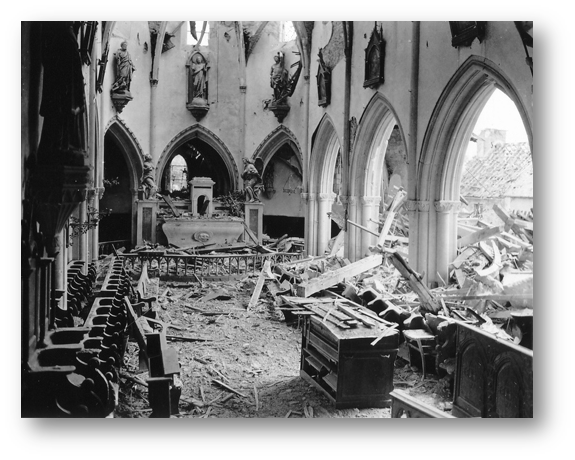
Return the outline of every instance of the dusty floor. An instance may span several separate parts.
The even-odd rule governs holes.
[[[218,282],[188,283],[164,282],[152,277],[149,294],[159,296],[155,308],[160,319],[177,327],[168,329],[167,336],[194,337],[205,341],[184,342],[170,339],[168,344],[178,351],[181,368],[182,393],[177,418],[297,417],[372,418],[387,418],[391,416],[389,408],[378,409],[374,408],[336,410],[330,400],[319,391],[299,377],[301,332],[297,324],[286,324],[283,314],[276,310],[263,292],[259,302],[251,312],[246,310],[256,277],[237,282]],[[145,382],[149,374],[138,370],[138,345],[130,341],[124,360],[118,405],[114,416],[121,418],[149,417],[151,413],[146,387],[137,381]],[[398,357],[395,364],[394,385],[443,410],[450,410],[450,395],[442,380],[431,374],[423,381],[418,370],[410,368],[406,360]],[[223,300],[202,301],[202,297],[217,291],[223,291]],[[222,387],[215,380],[221,381],[242,395],[236,394]],[[209,316],[192,308],[195,307],[213,313],[223,313]],[[399,355],[406,357],[401,348]],[[188,294],[187,300],[179,300]]]

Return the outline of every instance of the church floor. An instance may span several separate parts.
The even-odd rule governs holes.
[[[176,327],[167,329],[168,336],[181,337],[193,337],[198,341],[169,340],[169,345],[177,350],[181,367],[182,393],[177,418],[368,418],[387,418],[391,416],[389,408],[342,409],[338,411],[326,396],[300,378],[301,329],[295,324],[286,324],[283,316],[263,294],[258,304],[250,311],[246,310],[256,277],[236,282],[218,282],[197,284],[166,282],[151,278],[150,292],[158,297],[155,308],[159,319]],[[151,415],[147,389],[143,384],[149,375],[138,370],[138,352],[136,343],[130,342],[124,358],[118,405],[115,412],[117,418],[145,418]],[[443,381],[429,374],[423,382],[419,370],[409,367],[401,347],[394,370],[394,387],[407,391],[412,395],[443,410],[450,410],[450,397]],[[211,294],[220,297],[206,302],[201,299]],[[223,387],[214,381],[222,382],[237,393]],[[187,300],[179,300],[188,294]]]

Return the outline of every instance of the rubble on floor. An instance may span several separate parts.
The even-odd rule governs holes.
[[[460,220],[458,255],[451,264],[449,276],[441,286],[431,289],[422,282],[422,277],[411,269],[402,249],[408,232],[400,209],[405,197],[402,193],[399,199],[393,199],[381,222],[382,230],[372,255],[353,263],[335,254],[273,264],[268,261],[261,265],[259,272],[235,282],[164,283],[157,278],[151,280],[158,297],[155,309],[172,345],[180,351],[183,388],[180,417],[390,417],[389,409],[335,409],[330,399],[310,386],[299,377],[302,354],[302,325],[310,315],[343,331],[359,327],[378,327],[380,338],[398,331],[400,344],[393,372],[393,386],[443,411],[450,412],[455,368],[456,321],[472,324],[505,340],[532,349],[533,281],[533,222],[523,216],[513,215],[498,207],[504,224],[493,229],[476,218]],[[132,359],[125,364],[131,377],[124,380],[119,416],[147,416],[145,392],[134,376],[140,371],[131,353]],[[282,242],[294,244],[289,237],[268,241],[261,247],[279,251]]]

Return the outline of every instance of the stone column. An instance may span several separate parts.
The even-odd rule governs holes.
[[[317,254],[319,255],[323,255],[328,246],[329,240],[330,239],[331,219],[327,214],[331,212],[331,208],[335,195],[332,193],[318,193],[318,207]]]
[[[357,232],[358,230],[355,226],[351,225],[346,222],[347,234],[346,243],[344,249],[344,257],[348,258],[352,262],[356,260],[357,255],[359,251],[358,247],[361,243],[359,235]],[[340,198],[347,212],[347,216],[343,217],[357,223],[357,196],[341,196]]]
[[[418,249],[418,264],[416,269],[410,264],[414,270],[423,275],[423,282],[427,283],[430,275],[429,270],[429,260],[428,255],[434,252],[430,245],[431,244],[435,245],[435,241],[432,243],[429,237],[429,219],[430,201],[417,201],[418,225],[419,240]],[[433,278],[435,276],[431,274]]]
[[[307,193],[308,204],[308,208],[307,219],[308,221],[306,226],[308,230],[308,254],[312,256],[316,256],[318,252],[317,237],[317,194],[313,193]]]
[[[83,273],[87,273],[88,255],[88,232],[82,231],[78,237],[79,245],[79,259],[84,262],[83,267]],[[85,199],[80,205],[79,215],[80,217],[80,223],[84,223],[88,221],[87,205],[87,201]]]
[[[434,202],[437,219],[436,256],[436,270],[446,283],[449,275],[449,265],[456,256],[456,221],[458,212],[460,205],[460,201],[451,201],[442,200]]]
[[[416,200],[406,200],[406,209],[408,213],[409,225],[409,241],[408,250],[409,258],[408,258],[410,266],[415,269],[418,265],[419,232],[418,224],[419,226],[417,208],[418,208]]]
[[[377,220],[378,222],[379,206],[381,200],[381,196],[362,196],[360,200],[362,212],[362,218],[360,224],[365,227],[374,232],[377,233],[378,229]],[[363,257],[369,254],[369,246],[375,245],[377,241],[377,237],[365,231],[361,231],[361,241],[359,257]]]

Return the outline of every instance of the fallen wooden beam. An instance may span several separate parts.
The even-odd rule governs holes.
[[[376,267],[382,264],[383,258],[381,254],[369,256],[336,270],[324,273],[318,277],[312,279],[295,286],[296,294],[301,297],[308,297],[324,289],[326,289],[339,283],[348,278],[361,274],[368,270]]]
[[[412,270],[402,256],[396,252],[392,253],[390,258],[392,263],[396,268],[408,282],[413,291],[417,294],[423,307],[427,310],[434,314],[440,311],[442,307],[439,301],[433,296],[428,288],[421,281],[421,276]]]
[[[222,382],[218,380],[214,379],[212,379],[212,381],[225,389],[231,392],[243,397],[247,397],[248,396],[238,391]]]
[[[479,242],[497,235],[503,231],[503,226],[495,226],[497,227],[486,228],[470,234],[458,239],[457,241],[457,245],[459,249]]]
[[[259,275],[259,277],[251,297],[247,307],[248,310],[252,309],[256,305],[262,290],[266,277],[266,273],[270,272],[270,268],[271,264],[270,259],[266,260],[262,269]]]

